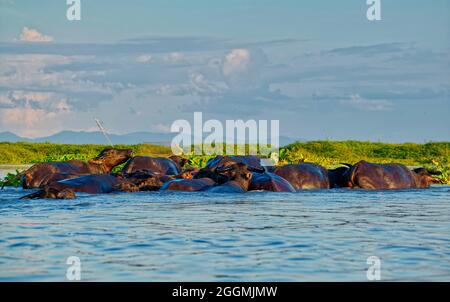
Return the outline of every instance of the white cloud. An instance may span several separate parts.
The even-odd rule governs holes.
[[[172,125],[168,124],[159,123],[154,125],[150,129],[157,132],[170,133],[171,127],[171,126]]]
[[[138,56],[136,59],[137,62],[140,63],[147,63],[152,61],[153,59],[152,55],[148,54],[145,54]]]
[[[47,112],[53,112],[57,113],[64,112],[70,112],[71,108],[68,104],[66,98],[62,95],[58,93],[48,92],[42,92],[28,91],[18,90],[16,91],[9,91],[5,93],[0,94],[0,109],[21,108],[28,108],[41,109]]]
[[[18,41],[25,42],[51,42],[53,41],[53,37],[40,33],[38,30],[32,28],[24,27],[18,39]]]
[[[360,55],[330,55],[321,51],[291,57],[296,51],[277,53],[278,49],[260,48],[252,44],[230,44],[214,50],[174,52],[181,51],[178,47],[154,49],[150,46],[126,49],[120,57],[106,48],[98,51],[88,45],[70,51],[56,43],[45,43],[39,46],[39,52],[48,54],[37,54],[23,43],[14,43],[16,51],[10,50],[0,53],[0,86],[3,91],[16,91],[5,95],[0,91],[0,129],[13,131],[23,135],[33,135],[39,131],[44,135],[64,129],[91,129],[92,116],[100,116],[112,131],[127,132],[153,129],[164,131],[166,125],[174,119],[191,117],[192,112],[198,110],[231,118],[247,114],[264,113],[269,118],[278,110],[282,118],[287,118],[298,110],[308,110],[308,117],[321,117],[324,110],[334,110],[338,113],[360,110],[359,115],[370,118],[377,111],[401,109],[403,100],[413,101],[418,93],[425,100],[429,91],[444,91],[443,98],[448,87],[448,74],[443,66],[448,66],[448,55],[431,59],[423,54],[419,72],[413,63],[422,52],[393,61],[386,64],[387,55],[373,58]],[[296,118],[286,122],[286,128],[296,129]],[[52,92],[51,101],[37,93]],[[339,121],[339,113],[332,117]],[[25,122],[19,122],[22,114]],[[68,106],[71,111],[64,111]]]
[[[229,89],[223,82],[208,81],[203,74],[196,72],[188,74],[189,80],[187,83],[177,84],[165,84],[159,85],[155,91],[159,95],[179,95],[177,96],[185,95],[198,96],[211,97],[220,95]]]
[[[264,68],[267,64],[267,59],[263,51],[259,49],[232,49],[226,53],[222,61],[222,71],[223,79],[230,89],[235,92],[242,92],[246,93],[252,91],[256,93],[267,92],[267,88],[261,76]]]
[[[390,102],[386,100],[371,100],[362,98],[359,94],[352,94],[349,99],[345,100],[341,100],[341,104],[343,104],[351,106],[358,109],[372,111],[382,111],[391,110],[393,106],[394,105]]]
[[[227,88],[224,84],[220,82],[216,82],[208,81],[203,74],[199,73],[191,73],[189,76],[190,80],[190,82],[189,80],[190,85],[197,94],[202,95],[219,95],[223,93]]]
[[[18,134],[28,137],[33,137],[53,133],[57,130],[63,129],[64,122],[71,113],[71,109],[65,98],[60,95],[55,93],[41,92],[17,91],[11,91],[0,95],[0,126],[6,128],[11,129]]]
[[[183,53],[177,52],[172,52],[164,56],[164,60],[168,62],[174,63],[182,61],[185,57]]]
[[[250,51],[246,49],[231,49],[225,56],[222,67],[222,71],[225,76],[228,76],[234,73],[239,72],[247,72],[249,63],[251,57],[250,55]]]

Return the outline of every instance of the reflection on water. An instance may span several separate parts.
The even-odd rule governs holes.
[[[24,193],[18,189],[7,189],[0,193],[0,280],[29,280],[34,281],[65,280],[67,256],[79,256],[82,264],[82,280],[179,281],[227,281],[231,280],[266,281],[347,280],[366,281],[367,257],[374,255],[381,259],[381,280],[450,280],[450,187],[444,186],[428,190],[386,191],[375,192],[342,190],[314,191],[295,193],[251,193],[239,195],[196,193],[141,193],[94,196],[84,195],[75,200],[44,200],[22,201],[16,199]]]

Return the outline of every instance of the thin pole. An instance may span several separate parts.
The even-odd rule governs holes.
[[[114,147],[111,140],[106,131],[99,120],[99,119],[96,118],[94,119],[101,132],[102,132],[104,136],[111,146],[112,147]]]

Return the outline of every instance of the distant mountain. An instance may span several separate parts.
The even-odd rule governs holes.
[[[33,139],[20,137],[10,132],[0,132],[0,142],[47,142],[63,144],[109,144],[101,132],[71,131],[63,131],[53,135],[44,137],[34,138]],[[174,135],[175,134],[169,133],[134,132],[132,133],[122,135],[114,134],[110,134],[109,136],[113,144],[129,144],[150,143],[164,145],[169,145]]]
[[[38,138],[34,139],[35,142],[48,142],[64,144],[107,144],[108,142],[101,132],[98,131],[94,132],[88,132],[82,131],[78,132],[72,131],[62,131],[51,136]],[[113,144],[127,144],[152,143],[166,145],[170,145],[170,141],[172,140],[173,134],[169,133],[134,132],[132,133],[122,135],[114,134],[108,134]]]
[[[50,136],[29,139],[31,138],[24,138],[10,132],[0,132],[0,142],[47,142],[63,144],[109,144],[101,132],[97,131],[93,132],[79,131],[63,131]],[[142,132],[135,132],[121,135],[115,134],[108,134],[113,144],[130,144],[149,143],[169,146],[173,138],[177,134],[173,133],[164,133]],[[283,146],[295,142],[296,140],[284,136],[280,136],[279,141],[281,146]]]
[[[9,132],[0,132],[0,142],[13,142],[26,141],[30,141],[29,139],[23,138],[13,133]]]

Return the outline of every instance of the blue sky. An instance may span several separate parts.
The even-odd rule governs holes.
[[[182,118],[191,119],[194,111],[203,111],[205,118],[224,119],[280,119],[281,135],[307,139],[360,139],[378,141],[408,141],[449,140],[450,130],[450,1],[382,0],[382,21],[370,22],[366,19],[366,0],[330,1],[269,1],[263,0],[193,1],[127,1],[81,0],[82,21],[66,21],[66,0],[0,0],[0,131],[11,131],[24,136],[42,136],[65,130],[95,130],[94,117],[100,117],[110,131],[117,133],[140,131],[167,131],[174,120]]]

